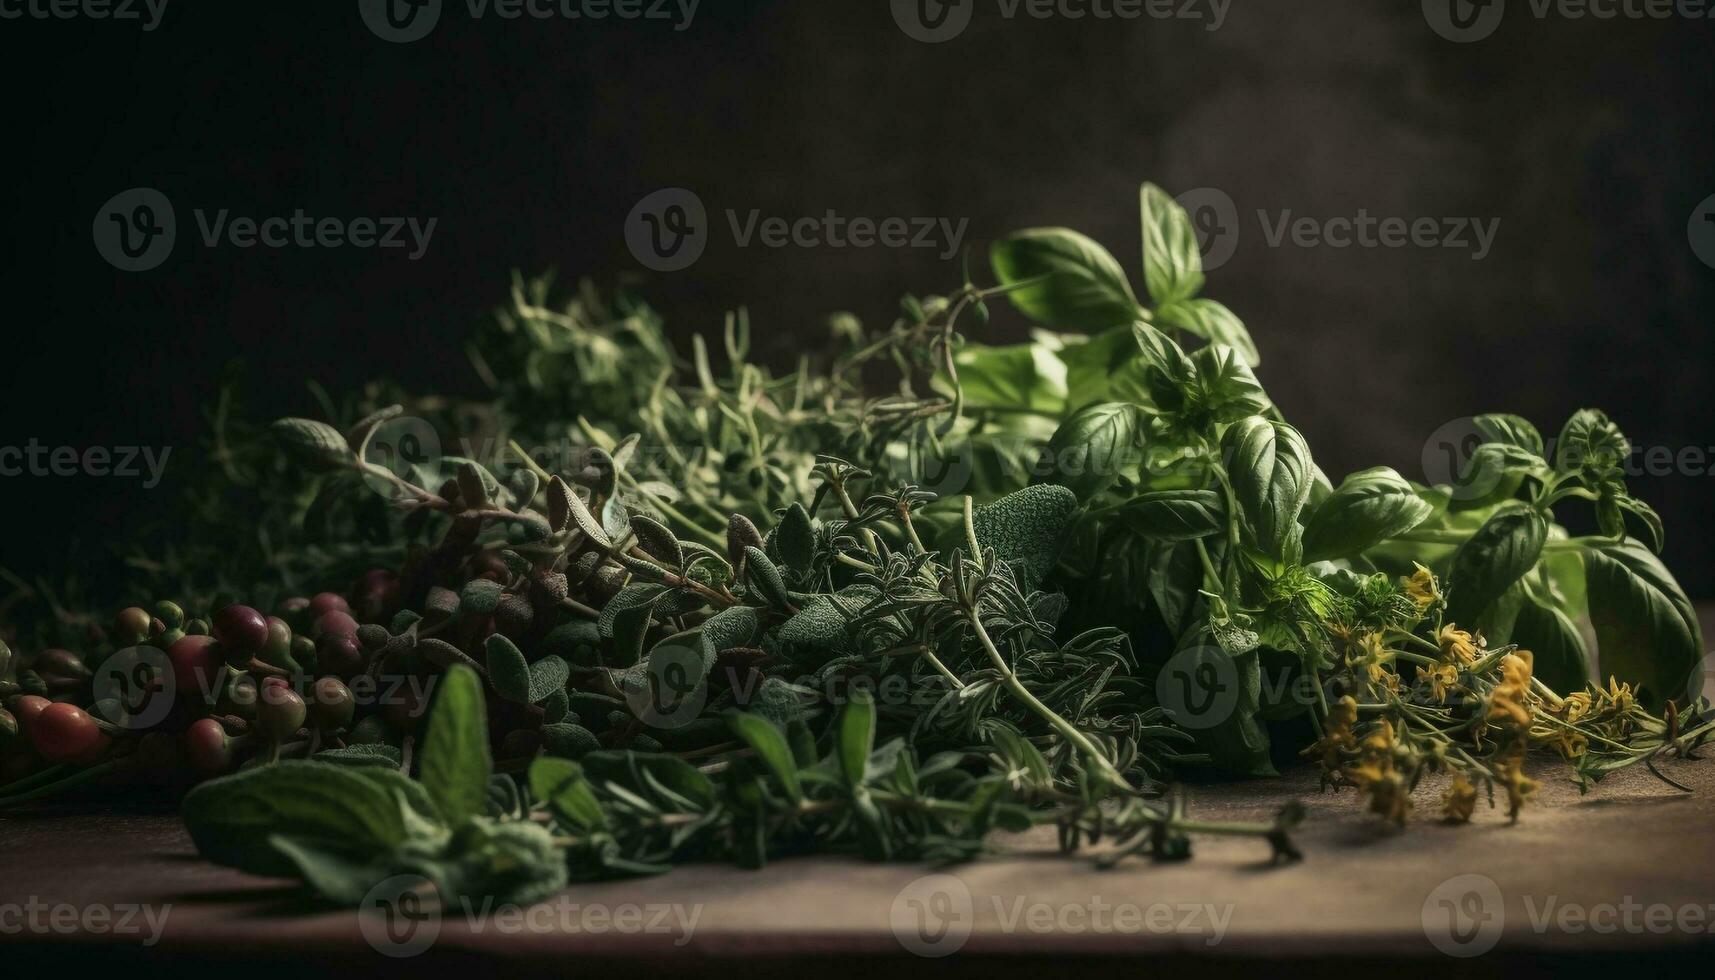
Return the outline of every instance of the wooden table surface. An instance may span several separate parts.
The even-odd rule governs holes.
[[[369,973],[395,964],[438,973],[531,974],[803,976],[805,969],[942,976],[965,967],[989,977],[1078,971],[1107,974],[1193,970],[1200,976],[1315,975],[1326,980],[1328,966],[1416,974],[1543,976],[1596,967],[1706,970],[1715,948],[1715,747],[1703,760],[1666,760],[1662,770],[1695,792],[1679,792],[1639,768],[1616,774],[1582,798],[1562,767],[1539,766],[1540,796],[1515,826],[1500,811],[1481,808],[1469,827],[1437,823],[1438,784],[1419,787],[1416,820],[1398,831],[1367,815],[1354,792],[1319,793],[1313,770],[1295,770],[1280,779],[1193,787],[1192,814],[1209,819],[1265,820],[1290,799],[1305,802],[1310,815],[1296,835],[1306,860],[1270,867],[1264,845],[1248,839],[1198,839],[1193,860],[1172,864],[1132,861],[1107,872],[1056,854],[1051,829],[1002,840],[995,855],[963,866],[879,865],[842,857],[793,858],[754,873],[717,865],[687,867],[661,877],[577,886],[526,916],[505,910],[473,915],[461,908],[395,917],[320,908],[291,884],[255,878],[200,862],[174,813],[56,808],[0,816],[0,960],[10,969],[34,962],[57,967],[243,971],[246,976]]]

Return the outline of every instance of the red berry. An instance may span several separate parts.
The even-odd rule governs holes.
[[[97,761],[108,746],[110,739],[101,730],[93,718],[77,706],[67,703],[54,703],[41,710],[30,726],[31,742],[41,756],[49,762],[87,765]]]
[[[310,599],[307,607],[308,617],[313,621],[330,611],[337,611],[350,614],[350,606],[345,598],[335,593],[323,592]]]
[[[366,658],[354,634],[329,633],[321,636],[317,643],[317,669],[319,673],[341,677],[353,677],[364,669]]]
[[[355,710],[355,697],[345,683],[335,677],[323,677],[315,682],[312,691],[312,702],[310,706],[313,721],[317,727],[325,731],[333,731],[350,726]]]
[[[215,677],[222,664],[221,652],[216,640],[209,636],[187,635],[174,642],[167,650],[169,660],[173,667],[176,688],[180,693],[189,695],[198,694],[206,696],[215,690]]]
[[[263,736],[276,743],[285,741],[303,727],[307,713],[307,708],[301,696],[288,685],[283,682],[278,684],[265,683],[260,693],[260,701],[257,708],[257,729]]]
[[[318,639],[331,634],[344,635],[355,635],[358,627],[356,620],[347,612],[334,610],[324,614],[317,619],[312,632]]]
[[[211,718],[203,718],[193,723],[183,736],[185,753],[193,768],[206,775],[219,775],[229,771],[233,761],[233,748],[225,731],[219,722]]]
[[[246,605],[234,604],[225,607],[215,614],[212,625],[213,634],[225,648],[242,659],[247,659],[260,652],[269,639],[269,625],[267,619],[257,610]]]
[[[23,695],[12,700],[7,706],[17,720],[21,730],[28,736],[33,722],[52,702],[43,697],[35,695]]]

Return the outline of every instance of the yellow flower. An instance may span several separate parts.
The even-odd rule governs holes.
[[[1455,625],[1449,624],[1441,629],[1438,637],[1443,659],[1450,663],[1461,665],[1472,663],[1477,659],[1481,642],[1479,638],[1475,638],[1470,632],[1458,629]]]
[[[1604,690],[1599,684],[1594,686],[1600,710],[1623,714],[1628,712],[1635,706],[1636,696],[1630,684],[1618,682],[1616,678],[1610,676],[1608,688]]]
[[[1589,713],[1592,701],[1591,696],[1587,691],[1577,691],[1566,696],[1556,714],[1560,719],[1568,723],[1575,723]]]
[[[1320,753],[1325,771],[1337,770],[1341,762],[1341,753],[1355,748],[1356,744],[1351,728],[1357,719],[1357,704],[1352,696],[1344,696],[1331,707],[1324,723],[1324,733],[1321,739],[1305,751],[1306,755]]]
[[[1431,693],[1438,703],[1445,703],[1447,694],[1458,686],[1459,668],[1453,664],[1442,664],[1428,669],[1427,673],[1431,684]]]
[[[1348,780],[1359,788],[1368,798],[1370,810],[1397,824],[1404,824],[1412,805],[1408,781],[1405,775],[1397,772],[1394,765],[1394,731],[1390,722],[1383,718],[1361,743],[1360,748],[1364,755],[1361,763],[1347,768],[1345,772]]]
[[[1519,813],[1526,802],[1538,789],[1539,784],[1524,774],[1522,763],[1523,751],[1511,755],[1497,764],[1497,780],[1506,789],[1509,805],[1509,818],[1516,821]]]
[[[1529,697],[1533,657],[1529,651],[1520,650],[1503,658],[1501,662],[1502,679],[1496,686],[1491,694],[1487,723],[1494,725],[1515,725],[1521,728],[1529,728],[1532,718]]]
[[[1432,572],[1421,564],[1416,563],[1416,571],[1403,582],[1406,594],[1415,604],[1420,614],[1425,612],[1441,599],[1437,581]]]
[[[1473,814],[1477,800],[1477,792],[1464,773],[1457,773],[1452,782],[1443,795],[1443,816],[1448,822],[1459,823],[1469,822]]]

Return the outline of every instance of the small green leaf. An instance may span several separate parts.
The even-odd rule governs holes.
[[[754,547],[746,547],[745,552],[746,577],[755,594],[776,609],[787,610],[792,606],[789,594],[779,570],[763,551]]]
[[[484,811],[488,781],[492,771],[484,693],[481,680],[473,669],[455,664],[443,674],[428,722],[422,753],[421,781],[447,823],[455,826]]]
[[[1417,495],[1411,485],[1389,467],[1378,467],[1350,475],[1313,514],[1304,533],[1304,555],[1306,562],[1354,556],[1386,540],[1415,528],[1432,515],[1434,507]]]
[[[530,699],[531,676],[529,666],[524,655],[513,642],[502,634],[496,633],[489,636],[485,644],[487,667],[490,682],[503,699],[521,704],[532,703]]]
[[[1158,307],[1197,296],[1204,284],[1200,246],[1188,215],[1180,204],[1159,187],[1145,182],[1139,193],[1143,247],[1143,260],[1146,289]]]
[[[1062,423],[1048,443],[1047,452],[1053,470],[1047,475],[1051,482],[1067,487],[1081,500],[1088,501],[1112,485],[1120,476],[1139,462],[1144,454],[1141,436],[1145,420],[1140,410],[1133,404],[1107,402],[1088,405]]]
[[[1155,322],[1162,327],[1179,329],[1203,338],[1214,344],[1223,345],[1237,350],[1248,367],[1255,368],[1261,365],[1261,355],[1251,335],[1241,320],[1224,305],[1211,299],[1199,298],[1175,301],[1159,306],[1155,311]]]
[[[492,614],[498,605],[503,594],[503,587],[500,583],[484,578],[473,578],[465,584],[460,593],[459,610],[462,615],[473,616],[486,616]]]
[[[536,798],[547,802],[559,816],[578,828],[588,831],[604,829],[607,825],[606,815],[585,777],[581,766],[576,762],[552,756],[540,756],[531,764],[528,776],[532,792]]]
[[[863,783],[875,736],[876,708],[872,698],[867,690],[857,689],[841,714],[837,739],[839,762],[848,786],[858,787]]]
[[[775,530],[771,543],[775,554],[786,567],[798,572],[805,572],[810,569],[815,553],[815,539],[810,515],[801,504],[794,502],[785,509]]]
[[[1455,554],[1448,580],[1448,601],[1447,618],[1449,622],[1474,625],[1486,610],[1535,565],[1548,539],[1548,522],[1540,511],[1524,505],[1513,505],[1498,511],[1470,538],[1463,543]]]
[[[793,754],[780,730],[760,716],[734,711],[727,714],[728,724],[736,735],[751,747],[774,775],[792,803],[802,800],[803,792]]]
[[[1139,305],[1123,270],[1104,248],[1084,235],[1061,227],[1023,230],[993,244],[990,260],[1001,285],[1032,283],[1010,291],[1007,296],[1026,315],[1049,327],[1093,332],[1129,322],[1137,317]]]
[[[558,656],[547,656],[529,666],[529,688],[528,699],[530,704],[541,704],[557,693],[564,695],[565,687],[570,675],[568,663]]]
[[[332,464],[342,463],[352,459],[351,450],[344,436],[336,428],[319,421],[297,418],[285,418],[274,422],[271,429],[277,439],[291,451],[303,458],[311,461]]]
[[[1227,432],[1223,442],[1229,478],[1241,512],[1245,535],[1258,549],[1276,558],[1285,557],[1312,485],[1310,451],[1302,436],[1291,426],[1254,416],[1236,422]]]
[[[684,563],[683,549],[675,535],[666,527],[652,518],[642,514],[633,514],[630,518],[630,526],[637,539],[637,546],[648,555],[675,568],[681,568]]]
[[[1187,541],[1208,537],[1226,528],[1225,506],[1220,493],[1210,490],[1169,490],[1142,494],[1127,503],[1120,514],[1125,523],[1140,535],[1151,540],[1167,542]]]

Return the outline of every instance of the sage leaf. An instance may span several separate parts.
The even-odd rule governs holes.
[[[875,736],[876,708],[872,698],[866,690],[857,689],[840,715],[837,742],[839,763],[848,786],[857,787],[863,784]]]
[[[488,781],[493,769],[489,751],[485,698],[481,680],[473,669],[456,663],[442,675],[428,723],[422,753],[420,779],[447,824],[456,826],[484,811]]]
[[[810,515],[801,504],[794,502],[784,510],[770,542],[775,554],[786,567],[796,572],[808,572],[814,559],[815,551],[814,532]]]
[[[557,656],[546,656],[530,665],[528,699],[530,704],[541,704],[557,694],[564,697],[566,684],[570,676],[569,666],[566,661]]]
[[[531,679],[529,667],[524,655],[513,642],[501,633],[490,634],[485,643],[487,669],[490,682],[503,699],[521,704],[530,704],[530,689]]]

